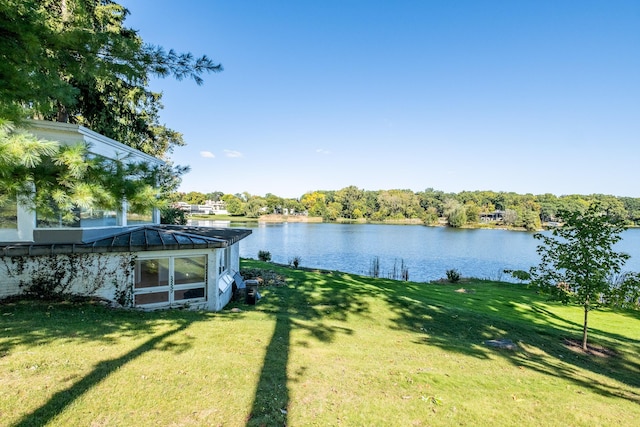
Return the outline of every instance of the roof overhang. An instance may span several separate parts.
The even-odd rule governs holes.
[[[64,145],[70,145],[83,143],[88,145],[90,153],[110,159],[120,159],[129,158],[135,162],[145,162],[151,165],[157,166],[161,166],[166,163],[162,160],[107,137],[80,125],[40,120],[30,120],[25,123],[26,130],[41,139],[58,142]]]
[[[90,253],[158,251],[197,249],[224,248],[233,245],[251,234],[251,230],[242,229],[186,226],[162,225],[146,225],[123,230],[119,229],[110,235],[104,235],[78,243],[17,243],[0,245],[0,257],[23,256],[56,255]]]

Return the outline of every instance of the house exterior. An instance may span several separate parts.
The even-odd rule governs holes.
[[[250,234],[251,230],[161,225],[157,210],[135,215],[128,212],[125,199],[119,209],[112,212],[80,210],[79,220],[72,224],[39,219],[39,213],[16,203],[0,224],[0,298],[30,293],[65,293],[99,297],[127,307],[154,309],[174,307],[186,307],[219,311],[231,300],[235,273],[239,270],[239,242]],[[87,143],[91,155],[98,155],[111,159],[127,157],[128,161],[143,162],[161,166],[162,161],[78,125],[33,121],[28,130],[43,139],[58,141],[62,144]]]
[[[479,216],[481,222],[499,222],[504,220],[505,212],[506,211],[500,210],[495,210],[492,212],[481,212]]]
[[[219,201],[207,200],[204,205],[194,205],[184,202],[177,202],[174,206],[190,214],[223,215],[228,215],[228,211],[226,209],[226,203],[223,201]]]

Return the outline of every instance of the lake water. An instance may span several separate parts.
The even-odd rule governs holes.
[[[300,257],[300,266],[342,271],[352,273],[369,275],[373,260],[378,256],[380,267],[380,277],[387,277],[392,274],[395,265],[398,271],[402,262],[406,266],[411,281],[424,282],[445,277],[448,269],[457,269],[462,276],[507,281],[514,279],[503,273],[503,269],[526,270],[540,262],[536,250],[539,241],[533,238],[533,233],[492,229],[456,229],[445,227],[430,227],[414,225],[348,224],[320,223],[225,223],[229,226],[252,229],[252,234],[240,242],[240,257],[257,259],[259,250],[270,251],[273,262],[286,264],[295,257]],[[640,228],[624,231],[622,240],[615,249],[632,255],[624,267],[624,271],[640,271]],[[193,221],[194,225],[222,226],[226,224],[211,221]]]

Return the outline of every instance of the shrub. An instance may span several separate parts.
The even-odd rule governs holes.
[[[530,280],[531,276],[529,272],[522,270],[511,270],[507,269],[503,271],[521,282]]]
[[[446,271],[447,280],[448,279],[450,283],[455,283],[459,281],[461,277],[459,272],[455,269],[450,269]]]
[[[292,266],[297,269],[301,261],[301,259],[299,256],[295,256],[289,260],[289,265]]]
[[[183,210],[179,208],[175,207],[168,206],[160,209],[161,217],[161,224],[182,225],[187,225],[187,213]]]
[[[269,251],[261,250],[258,253],[258,259],[261,261],[267,262],[271,261],[271,255]]]

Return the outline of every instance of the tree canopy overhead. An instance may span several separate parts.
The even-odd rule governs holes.
[[[190,53],[180,53],[144,42],[135,30],[124,26],[129,10],[111,0],[0,0],[0,82],[0,117],[13,121],[31,117],[81,124],[95,131],[149,154],[166,159],[173,147],[185,144],[182,135],[160,123],[161,94],[148,90],[150,77],[172,77],[178,80],[191,79],[201,85],[205,73],[222,71],[222,66],[206,56],[195,57]]]

